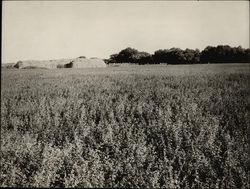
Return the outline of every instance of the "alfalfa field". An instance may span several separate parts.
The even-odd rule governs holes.
[[[250,75],[250,64],[205,64],[202,65],[122,65],[93,69],[58,69],[54,70],[38,69],[2,69],[1,78],[1,153],[0,186],[17,187],[84,187],[167,188],[249,188],[249,151]]]

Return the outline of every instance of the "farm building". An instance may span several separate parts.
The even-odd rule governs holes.
[[[106,65],[104,61],[100,59],[89,59],[81,58],[78,58],[74,59],[65,59],[47,60],[42,61],[34,60],[19,61],[13,66],[16,68],[22,69],[33,68],[45,68],[49,69],[64,68],[89,68],[106,67]]]

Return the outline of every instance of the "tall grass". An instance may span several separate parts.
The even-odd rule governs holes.
[[[109,68],[104,70],[70,71],[61,70],[57,71],[41,70],[4,70],[2,77],[1,104],[1,163],[0,182],[1,186],[22,187],[119,187],[140,188],[144,187],[189,188],[249,188],[249,160],[248,156],[249,142],[249,112],[250,108],[249,95],[249,74],[243,71],[217,72],[210,71],[206,72],[197,71],[190,74],[174,74],[168,71],[174,68],[161,67],[156,72],[153,67],[133,68],[129,68],[123,67],[120,71]],[[182,67],[173,67],[181,72],[185,72]],[[142,74],[148,71],[152,74]]]

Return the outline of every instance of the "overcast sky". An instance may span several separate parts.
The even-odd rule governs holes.
[[[113,53],[117,53],[121,50],[127,47],[132,47],[142,51],[153,53],[155,50],[174,47],[184,48],[198,48],[202,50],[208,45],[216,46],[221,44],[225,45],[236,46],[240,45],[244,48],[249,48],[249,1],[216,1],[212,2],[206,1],[180,1],[176,2],[170,1],[135,1],[137,2],[123,1],[118,2],[112,1],[98,1],[94,2],[88,1],[50,1],[45,2],[35,1],[12,1],[8,2],[4,1],[2,12],[2,62],[15,62],[19,60],[40,59],[72,58],[81,56],[107,58]]]

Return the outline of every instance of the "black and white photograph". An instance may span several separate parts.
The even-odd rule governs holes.
[[[35,0],[3,0],[2,4],[1,77],[0,183],[0,187],[21,188],[118,188],[215,189],[250,189],[250,93],[249,0],[227,1],[189,0],[184,1],[154,0],[95,0],[72,1],[62,0],[49,1]]]

